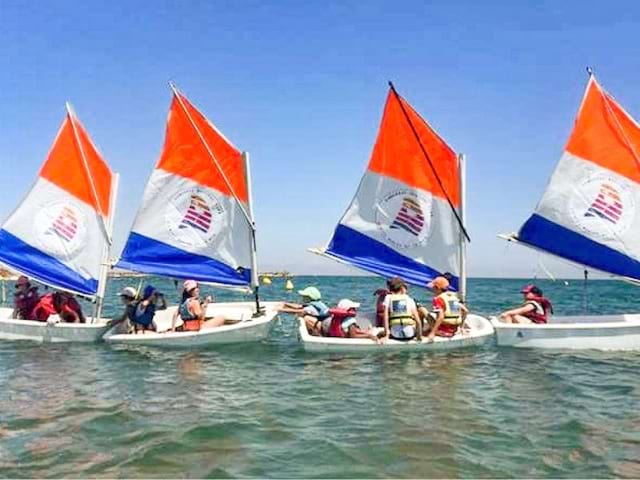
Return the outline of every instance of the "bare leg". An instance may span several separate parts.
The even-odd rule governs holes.
[[[505,323],[513,323],[513,319],[511,314],[505,312],[505,313],[500,314],[500,320]]]
[[[317,318],[306,314],[303,318],[305,322],[306,328],[310,335],[317,336],[321,336],[321,322],[319,322]]]
[[[224,316],[217,316],[213,318],[205,321],[201,324],[201,329],[210,328],[215,328],[224,325],[225,321],[225,320]]]
[[[521,315],[513,315],[512,318],[512,323],[525,324],[532,324],[533,322],[528,318]]]

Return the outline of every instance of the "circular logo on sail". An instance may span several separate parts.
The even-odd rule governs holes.
[[[52,256],[64,259],[70,259],[76,256],[79,250],[85,242],[87,232],[86,221],[83,212],[77,207],[69,203],[58,203],[42,207],[35,217],[35,235],[42,250]]]
[[[624,233],[629,227],[635,214],[635,208],[633,196],[628,186],[610,176],[599,174],[588,179],[576,187],[576,194],[571,197],[570,204],[570,212],[575,223],[583,232],[606,240]]]
[[[202,189],[195,188],[182,191],[172,197],[167,206],[165,214],[165,220],[167,228],[180,243],[186,247],[201,247],[212,242],[223,226],[221,217],[225,212],[224,207],[213,195]]]
[[[429,195],[424,195],[408,189],[394,191],[386,195],[376,207],[376,223],[389,242],[398,247],[405,248],[416,246],[425,242],[429,235],[431,230],[432,204],[434,199]]]

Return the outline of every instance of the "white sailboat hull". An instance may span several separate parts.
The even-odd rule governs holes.
[[[0,308],[0,340],[11,341],[25,340],[30,341],[60,343],[68,342],[91,343],[100,341],[109,328],[108,319],[102,319],[98,322],[82,324],[55,322],[58,316],[52,316],[48,322],[16,319],[10,318],[13,312],[12,308]]]
[[[282,304],[277,302],[261,302],[261,306],[266,310],[262,317],[252,318],[256,305],[252,302],[230,302],[210,304],[207,309],[207,317],[223,316],[227,319],[240,320],[236,323],[213,328],[205,328],[198,331],[192,331],[178,332],[170,331],[172,318],[177,307],[172,307],[166,310],[157,312],[155,321],[158,326],[158,332],[150,332],[134,334],[117,334],[110,332],[103,338],[111,344],[173,348],[188,348],[203,347],[215,345],[262,341],[267,338],[273,320],[278,313],[277,308]]]
[[[562,349],[629,350],[640,350],[640,314],[621,314],[622,315],[553,317],[551,322],[547,324],[506,324],[492,316],[491,321],[495,329],[498,346],[505,346],[527,348]]]
[[[378,344],[374,341],[369,339],[357,339],[313,336],[309,334],[303,320],[299,320],[298,337],[305,351],[312,352],[335,353],[360,352],[439,351],[465,348],[483,345],[491,340],[494,334],[494,329],[489,320],[483,317],[471,314],[467,318],[468,331],[457,334],[450,338],[436,337],[432,343],[425,340],[419,342],[414,340],[405,342],[390,339],[384,344]]]

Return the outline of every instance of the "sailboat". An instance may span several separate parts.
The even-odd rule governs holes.
[[[147,184],[142,202],[117,267],[125,270],[180,279],[190,279],[227,288],[254,290],[255,302],[210,303],[206,312],[207,317],[223,315],[229,324],[197,331],[172,331],[172,320],[178,306],[157,311],[154,319],[159,331],[140,334],[107,334],[104,339],[111,343],[182,347],[261,340],[267,336],[271,322],[276,315],[279,302],[260,302],[256,250],[255,225],[252,206],[249,155],[241,152],[171,83],[173,96],[168,117],[164,147],[159,160]]]
[[[464,226],[464,157],[455,153],[446,143],[390,84],[382,121],[370,161],[353,200],[338,224],[326,247],[310,251],[386,278],[399,276],[409,284],[424,288],[429,281],[447,272],[451,275],[450,285],[464,298],[466,291],[465,246],[468,236]],[[417,349],[450,349],[482,344],[492,337],[493,329],[488,319],[472,314],[467,316],[466,327],[451,338],[437,337],[433,342],[412,340],[408,342],[391,340],[380,346],[374,340],[311,336],[300,318],[299,337],[305,349],[311,351],[343,351]]]
[[[503,238],[566,260],[578,265],[607,273],[623,279],[640,280],[640,218],[636,214],[640,189],[640,126],[600,85],[590,71],[590,76],[577,116],[574,127],[560,160],[535,211],[516,234],[508,235]],[[492,319],[496,332],[498,345],[520,347],[580,349],[624,350],[640,348],[640,314],[553,316],[547,324],[508,324]]]
[[[69,104],[66,105],[66,116],[35,183],[0,229],[0,263],[47,286],[80,295],[95,302],[92,318],[85,324],[60,322],[57,315],[53,315],[45,322],[12,318],[13,308],[0,308],[0,340],[32,340],[44,342],[97,342],[109,328],[109,322],[101,316],[109,262],[109,251],[112,241],[112,231],[118,176],[111,171]]]

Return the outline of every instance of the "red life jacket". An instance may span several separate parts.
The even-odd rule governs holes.
[[[386,289],[379,289],[374,292],[374,295],[377,295],[376,306],[376,327],[382,327],[384,323],[384,314],[385,310],[384,301],[386,297],[390,292]]]
[[[547,323],[549,314],[553,314],[553,308],[551,302],[546,298],[541,296],[528,299],[524,304],[532,304],[535,308],[531,311],[524,314],[525,317],[530,319],[533,323],[539,324],[543,324]]]
[[[57,313],[54,303],[54,293],[47,293],[41,297],[31,313],[30,318],[39,321],[47,321],[50,315]]]
[[[330,337],[335,337],[344,338],[348,336],[346,332],[342,329],[342,322],[345,320],[356,316],[356,313],[350,310],[346,310],[337,308],[330,308],[329,311],[332,317],[328,333]]]
[[[65,292],[58,292],[58,299],[57,312],[63,321],[68,322],[74,322],[74,312],[78,317],[80,322],[83,323],[86,321],[80,305],[74,296]]]

